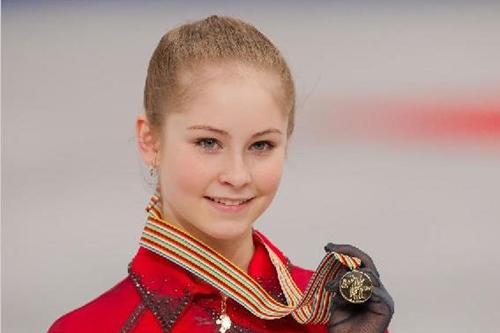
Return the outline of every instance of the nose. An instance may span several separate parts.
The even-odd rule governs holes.
[[[251,175],[249,170],[243,158],[240,154],[232,154],[228,159],[224,171],[220,173],[219,177],[220,181],[224,183],[228,183],[235,187],[241,187],[247,184],[251,181]]]

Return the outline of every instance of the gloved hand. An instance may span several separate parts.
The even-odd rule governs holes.
[[[369,275],[373,284],[371,297],[363,303],[351,303],[343,298],[339,291],[339,283],[341,278],[349,269],[343,266],[333,280],[328,282],[325,287],[333,293],[331,311],[331,316],[328,326],[329,333],[385,333],[394,312],[394,301],[380,280],[379,274],[370,256],[356,247],[346,244],[338,244],[328,243],[325,247],[326,252],[332,251],[356,257],[362,260],[362,265],[356,269]]]

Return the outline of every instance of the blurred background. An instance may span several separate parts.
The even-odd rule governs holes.
[[[323,246],[328,242],[353,244],[371,255],[397,305],[389,330],[393,332],[496,332],[500,273],[498,264],[500,217],[500,3],[492,1],[279,1],[275,2],[253,1],[2,1],[2,332],[44,332],[57,317],[92,300],[126,276],[127,265],[137,250],[145,218],[144,208],[152,190],[136,149],[134,134],[134,119],[142,110],[142,96],[148,61],[161,36],[175,26],[213,14],[234,15],[255,25],[281,49],[292,70],[298,91],[296,125],[280,190],[269,209],[255,224],[298,265],[314,270],[324,255]]]

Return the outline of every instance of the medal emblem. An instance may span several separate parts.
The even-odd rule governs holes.
[[[373,284],[369,275],[361,271],[357,270],[349,271],[342,276],[339,285],[339,289],[340,293],[344,299],[351,303],[362,303],[366,301],[371,297]]]

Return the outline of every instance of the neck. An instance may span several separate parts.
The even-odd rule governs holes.
[[[237,239],[230,239],[224,240],[216,239],[206,235],[200,235],[198,238],[238,266],[244,271],[248,273],[248,267],[254,252],[254,245],[252,233],[252,229]]]

